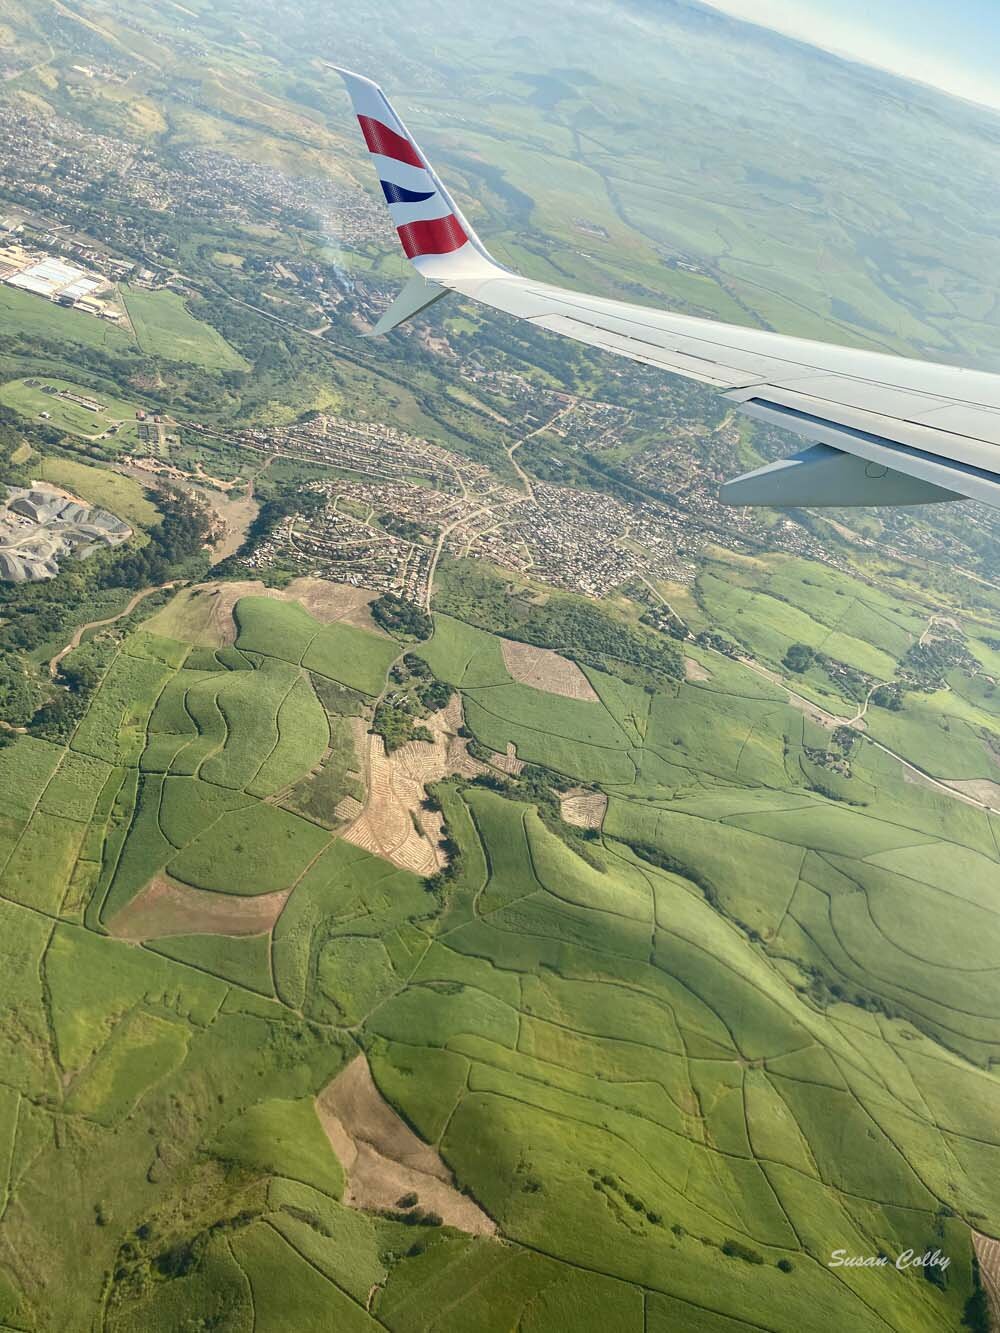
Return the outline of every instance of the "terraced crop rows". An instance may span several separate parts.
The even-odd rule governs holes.
[[[594,700],[566,699],[508,680],[496,638],[449,621],[421,651],[441,678],[457,682],[475,739],[589,785],[569,799],[607,806],[600,832],[583,843],[516,795],[532,771],[511,772],[506,795],[472,783],[482,764],[437,786],[435,822],[458,851],[443,890],[336,835],[336,818],[317,822],[281,805],[329,761],[330,726],[313,681],[336,678],[351,688],[384,679],[388,644],[323,640],[324,677],[307,672],[321,628],[289,604],[257,598],[241,608],[238,646],[213,652],[138,633],[125,643],[67,749],[27,739],[0,753],[5,798],[0,826],[0,953],[17,1027],[0,1026],[0,1169],[7,1158],[0,1317],[27,1326],[42,1307],[73,1328],[75,1305],[33,1285],[37,1261],[71,1227],[84,1240],[66,1270],[109,1330],[170,1328],[191,1309],[274,1328],[289,1312],[268,1304],[273,1283],[291,1291],[297,1327],[336,1316],[349,1326],[428,1329],[443,1317],[454,1327],[564,1329],[566,1319],[640,1330],[817,1327],[909,1332],[957,1326],[973,1288],[971,1227],[988,1236],[1000,1203],[993,1061],[999,1052],[995,827],[986,813],[905,781],[897,763],[862,741],[836,800],[812,787],[821,731],[748,668],[721,658],[711,677],[652,692],[588,668]],[[312,1101],[362,1048],[379,1092],[440,1158],[502,1240],[393,1217],[343,1204],[343,1176]],[[945,1288],[893,1269],[891,1303],[881,1271],[828,1268],[831,1250],[943,1249],[953,1260]],[[426,745],[399,753],[399,771],[418,794],[466,746],[454,698],[431,766]],[[184,1278],[165,1277],[173,1256],[194,1255]],[[385,1193],[352,1199],[404,1213]],[[323,697],[353,708],[357,695],[337,687]],[[93,1273],[117,1274],[99,1291]]]

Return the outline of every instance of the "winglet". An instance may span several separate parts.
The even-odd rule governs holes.
[[[406,256],[423,278],[448,286],[448,279],[493,276],[506,272],[490,255],[378,85],[359,74],[328,64],[345,82],[360,128],[374,163],[385,200]],[[410,316],[403,313],[390,327]],[[409,314],[425,307],[416,304]],[[408,287],[403,295],[416,295]]]
[[[367,337],[376,337],[388,333],[417,314],[426,309],[448,293],[447,288],[428,281],[417,272],[410,280],[391,305],[383,314]]]

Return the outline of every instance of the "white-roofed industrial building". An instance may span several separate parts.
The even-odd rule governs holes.
[[[101,313],[102,307],[99,302],[94,300],[93,294],[108,285],[104,280],[87,273],[79,267],[59,258],[48,257],[19,268],[16,272],[0,275],[0,280],[6,281],[10,285],[68,306],[85,302],[91,314]]]
[[[9,285],[50,297],[85,277],[84,271],[57,258],[47,258],[31,265],[13,277],[8,279]]]
[[[93,279],[82,277],[72,282],[60,292],[60,299],[66,299],[79,300],[88,296],[102,285]]]

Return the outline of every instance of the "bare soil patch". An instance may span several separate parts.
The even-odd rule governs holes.
[[[518,776],[523,770],[525,763],[518,758],[516,747],[513,742],[507,742],[505,753],[491,752],[490,757],[490,762],[492,766],[512,776]]]
[[[289,583],[281,595],[290,600],[298,600],[315,618],[323,623],[339,621],[367,630],[385,638],[389,637],[373,620],[370,613],[370,605],[381,595],[375,590],[313,577],[298,577]]]
[[[944,785],[960,793],[971,797],[994,810],[1000,811],[1000,784],[989,780],[980,780],[945,780]]]
[[[191,888],[164,876],[157,876],[132,900],[115,915],[108,927],[111,936],[137,943],[173,935],[194,934],[218,934],[237,936],[261,934],[270,931],[287,900],[290,889],[248,898]]]
[[[419,1138],[392,1109],[378,1091],[363,1054],[357,1057],[321,1091],[316,1100],[317,1114],[348,1177],[343,1202],[358,1209],[395,1210],[398,1200],[407,1193],[417,1193],[421,1210],[437,1212],[446,1224],[475,1235],[495,1235],[497,1225],[475,1202],[455,1189],[452,1175],[435,1150]]]
[[[237,552],[245,540],[249,527],[259,512],[260,504],[241,481],[222,491],[212,486],[199,485],[195,482],[185,484],[207,505],[217,514],[218,522],[213,549],[216,559],[223,559]]]
[[[991,1325],[992,1329],[1000,1329],[1000,1241],[973,1230],[971,1235],[974,1248],[979,1265],[982,1282],[986,1293]]]
[[[609,801],[605,794],[576,789],[572,789],[560,795],[561,815],[565,822],[576,827],[599,829],[602,825]]]
[[[235,603],[243,596],[275,596],[275,590],[267,589],[261,581],[244,580],[239,582],[207,583],[183,589],[165,606],[145,622],[145,628],[150,632],[181,639],[201,647],[216,648],[231,644],[236,640],[236,629],[232,614]]]
[[[158,474],[180,488],[193,494],[215,512],[218,520],[216,539],[213,543],[213,552],[218,560],[235,553],[243,543],[250,525],[261,507],[243,481],[219,482],[214,486],[199,484],[198,477],[163,462],[158,462],[150,466],[118,464],[115,469],[148,487]],[[217,480],[202,475],[205,481]]]
[[[364,808],[361,802],[352,796],[344,796],[337,805],[334,812],[338,819],[354,821],[363,813]]]
[[[552,650],[502,638],[501,647],[505,664],[512,677],[519,682],[540,690],[570,698],[598,702],[598,696],[580,667]]]
[[[364,738],[367,757],[367,801],[361,814],[342,835],[344,839],[388,859],[401,868],[419,875],[431,875],[446,864],[446,857],[438,845],[443,833],[441,812],[428,812],[421,808],[426,786],[454,772],[469,776],[487,770],[468,755],[466,742],[457,734],[462,723],[461,696],[453,695],[447,707],[424,720],[434,738],[433,742],[413,741],[387,756],[381,736],[368,733]]]
[[[301,602],[307,611],[323,624],[341,621],[386,637],[370,617],[369,605],[379,594],[371,590],[309,577],[293,579],[284,589],[268,588],[260,579],[200,584],[183,590],[145,624],[151,632],[180,638],[199,646],[215,648],[233,644],[238,635],[232,610],[243,596],[267,597],[280,600]]]
[[[712,679],[712,673],[704,666],[692,658],[685,656],[683,660],[685,679],[692,682],[699,682]]]

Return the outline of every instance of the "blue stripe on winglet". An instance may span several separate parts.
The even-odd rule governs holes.
[[[381,184],[386,200],[389,204],[422,202],[432,197],[436,191],[431,190],[424,192],[411,190],[382,179]]]

